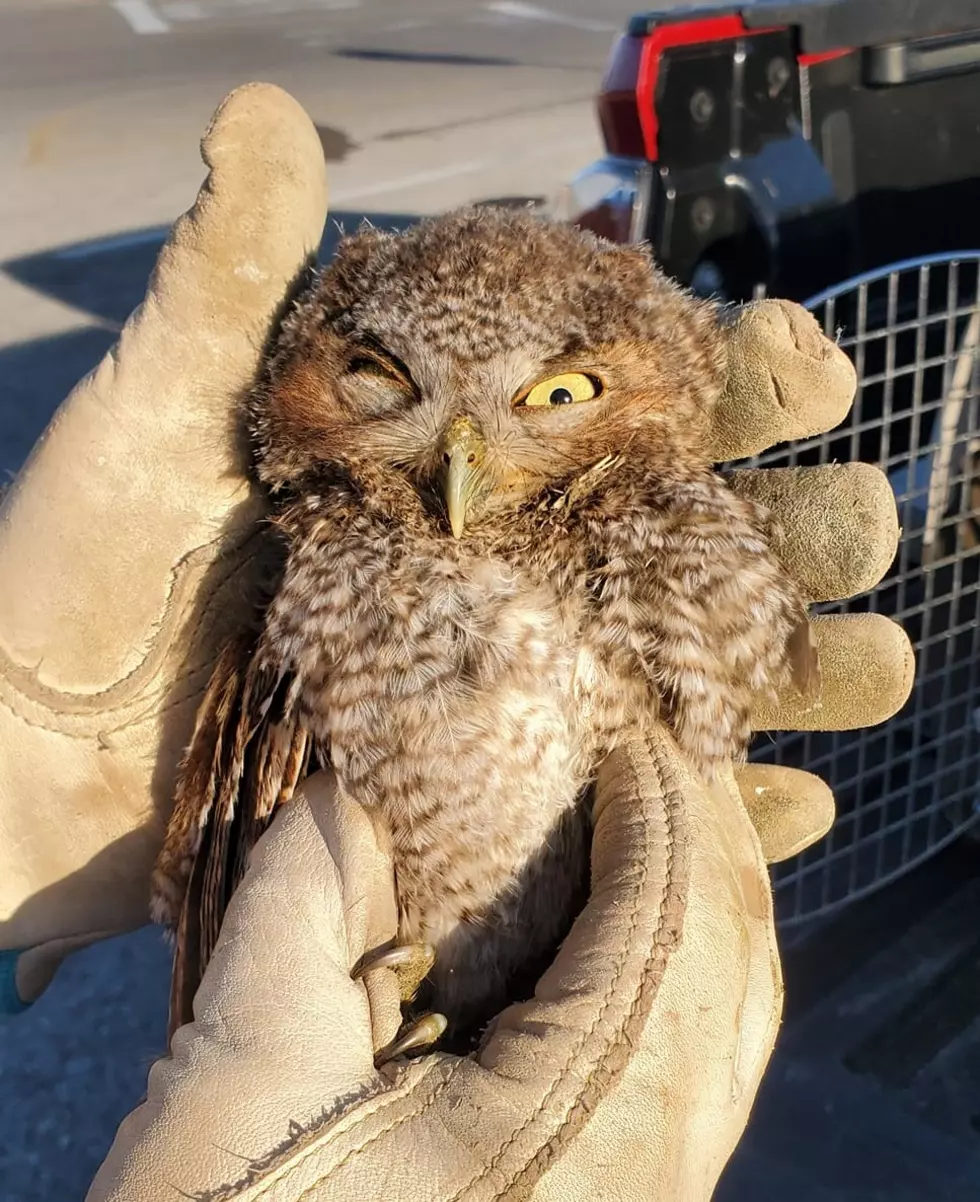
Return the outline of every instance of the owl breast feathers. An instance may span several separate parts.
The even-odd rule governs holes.
[[[155,880],[157,917],[181,925],[185,979],[196,978],[210,954],[223,906],[243,870],[247,848],[313,763],[331,767],[343,789],[369,810],[392,848],[403,942],[427,941],[437,952],[427,989],[456,1030],[473,1029],[528,988],[566,931],[587,884],[588,787],[602,759],[617,743],[654,721],[666,721],[690,761],[706,775],[746,752],[752,698],[793,678],[805,686],[814,667],[803,598],[774,555],[767,513],[730,491],[705,452],[705,425],[725,383],[725,347],[715,307],[684,292],[656,270],[643,248],[620,247],[525,214],[480,208],[426,221],[399,235],[367,229],[343,240],[332,265],[311,280],[293,304],[246,408],[257,474],[270,494],[281,561],[256,629],[224,654],[202,705]]]

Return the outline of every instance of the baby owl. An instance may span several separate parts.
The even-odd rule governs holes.
[[[293,301],[244,410],[257,474],[272,499],[268,539],[276,564],[255,627],[224,652],[201,707],[154,883],[156,918],[178,928],[173,1005],[184,1008],[214,945],[220,918],[256,838],[314,764],[331,767],[341,788],[367,809],[392,852],[400,919],[399,942],[372,963],[428,968],[424,997],[459,1039],[478,1031],[507,1001],[525,995],[567,931],[588,887],[588,788],[603,757],[625,738],[659,720],[667,723],[690,762],[709,777],[722,760],[745,756],[753,696],[789,683],[809,690],[816,670],[803,596],[777,560],[768,513],[732,492],[709,461],[704,430],[726,378],[725,344],[716,306],[692,297],[656,270],[644,248],[618,246],[523,212],[477,207],[423,222],[398,235],[367,228],[342,240],[332,265],[307,280]],[[445,1024],[429,1015],[426,1039]]]

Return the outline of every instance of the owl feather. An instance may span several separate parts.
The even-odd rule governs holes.
[[[223,914],[255,841],[313,766],[328,766],[391,839],[402,941],[431,943],[437,953],[424,998],[448,1015],[452,1033],[476,1032],[509,1000],[525,995],[565,934],[588,889],[589,788],[604,757],[625,739],[662,720],[696,769],[708,777],[747,751],[753,699],[793,682],[809,691],[818,674],[803,596],[778,559],[779,532],[762,506],[731,491],[706,454],[705,430],[726,376],[725,345],[716,307],[690,295],[660,274],[643,248],[618,246],[527,214],[475,209],[427,221],[397,236],[368,228],[342,241],[333,263],[296,299],[246,405],[256,470],[274,506],[268,537],[282,543],[282,570],[251,631],[223,653],[200,710],[154,881],[155,917],[178,931],[171,1023],[186,1021],[190,998],[214,948]]]

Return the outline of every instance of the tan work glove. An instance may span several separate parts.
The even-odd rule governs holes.
[[[537,1202],[705,1202],[744,1128],[775,1039],[782,995],[764,851],[730,778],[708,794],[663,730],[610,758],[598,781],[591,898],[531,1001],[506,1009],[480,1055],[463,1060],[437,1051],[412,1064],[374,1070],[373,1052],[394,1037],[399,1021],[398,986],[390,970],[379,970],[363,985],[349,978],[360,956],[392,938],[398,926],[391,871],[367,815],[320,774],[281,812],[253,855],[248,874],[233,899],[195,1005],[195,1022],[175,1034],[171,1057],[151,1070],[147,1101],[124,1122],[87,1202],[154,1202],[180,1197],[278,1202],[453,1202],[532,1198]],[[813,838],[816,807],[789,804],[767,809],[768,843],[784,855]],[[898,681],[879,674],[895,701]],[[828,796],[821,819],[832,817]]]
[[[4,499],[0,520],[0,950],[0,1011],[40,994],[63,956],[74,947],[145,924],[149,918],[149,880],[171,807],[177,762],[189,738],[199,697],[211,674],[216,647],[250,615],[248,560],[262,502],[245,477],[246,456],[235,430],[236,400],[251,380],[270,327],[288,288],[320,243],[326,208],[325,168],[318,135],[299,105],[279,89],[258,85],[238,90],[219,111],[202,147],[210,173],[192,211],[178,222],[159,258],[145,302],[128,322],[115,349],[63,404]]]

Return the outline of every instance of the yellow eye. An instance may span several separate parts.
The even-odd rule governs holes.
[[[564,373],[551,378],[536,385],[518,402],[518,406],[539,407],[554,407],[587,401],[594,399],[599,395],[601,388],[599,381],[583,373]]]

